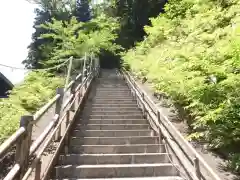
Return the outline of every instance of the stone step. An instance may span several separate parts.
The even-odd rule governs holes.
[[[113,91],[105,90],[96,90],[96,94],[94,95],[131,95],[131,90],[130,89],[120,90],[114,89]]]
[[[134,107],[139,107],[137,105],[137,101],[133,100],[124,101],[118,100],[107,100],[97,101],[93,100],[92,103],[92,105],[97,104],[105,104],[107,107],[112,104],[117,104],[124,105],[122,104],[129,105],[130,104],[131,105],[132,104],[136,106]]]
[[[126,177],[122,178],[109,178],[109,180],[180,180],[184,180],[184,179],[178,176],[166,176],[164,177],[140,177],[124,178]],[[86,178],[82,179],[84,178],[79,179],[75,178],[73,179],[67,178],[69,179],[64,179],[60,178],[62,179],[51,179],[54,180],[93,180],[91,179],[84,179]],[[94,178],[94,180],[108,180],[107,178]]]
[[[131,114],[136,115],[142,116],[143,114],[140,110],[132,111],[93,111],[89,110],[88,114],[89,113],[92,115],[100,115],[98,116],[107,115],[130,115],[128,114],[133,115]]]
[[[80,124],[76,124],[75,127],[75,129],[82,130],[136,130],[141,129],[150,130],[150,126],[147,124],[86,124],[88,125]]]
[[[112,145],[118,145],[137,144],[153,144],[158,143],[158,139],[157,136],[133,136],[129,137],[72,137],[69,144],[74,145]]]
[[[102,180],[107,178],[111,179],[128,180],[133,180],[133,178],[137,180],[182,180],[182,178],[178,177],[179,173],[175,164],[170,164],[169,154],[166,153],[166,144],[159,144],[158,137],[153,134],[147,120],[144,119],[143,114],[131,92],[131,90],[120,76],[115,73],[118,71],[108,70],[100,73],[102,77],[96,79],[93,92],[91,92],[84,106],[84,109],[79,118],[76,122],[69,138],[68,148],[62,148],[59,158],[58,164],[52,171],[53,178],[78,180],[77,179],[97,179]]]
[[[131,95],[131,90],[129,89],[122,89],[122,90],[118,87],[116,88],[109,88],[113,90],[112,91],[110,90],[111,91],[107,90],[96,90],[96,94],[94,95],[101,95],[99,94],[103,95],[101,94],[108,95],[114,95],[112,94],[117,95],[117,94],[126,95]]]
[[[136,104],[136,100],[135,100],[132,98],[121,98],[123,99],[117,98],[106,98],[103,97],[99,98],[94,98],[92,102],[94,103],[105,102],[109,103],[112,102],[116,102],[116,100],[119,104],[121,102],[122,103],[127,102],[125,103],[131,102],[135,102]]]
[[[88,120],[82,120],[78,121],[79,123],[84,124],[117,124],[115,125],[120,124],[133,124],[131,125],[138,124],[147,124],[148,126],[148,121],[144,119],[114,119],[116,120],[110,119],[88,119],[90,120],[86,119]]]
[[[128,102],[124,103],[120,102],[115,103],[111,102],[101,103],[97,102],[93,102],[92,105],[92,107],[98,107],[102,105],[102,107],[131,107],[129,106],[134,107],[138,107],[137,104],[137,102]]]
[[[84,164],[88,165],[107,164],[137,164],[148,163],[146,164],[155,163],[160,163],[158,162],[165,163],[169,163],[169,155],[166,153],[145,153],[139,154],[141,153],[137,153],[135,154],[76,154],[60,155],[59,160],[59,164],[57,165],[80,165]]]
[[[85,131],[78,130],[74,130],[72,133],[73,136],[78,137],[80,136],[83,137],[116,137],[135,136],[151,136],[151,131],[149,130],[143,130],[140,129],[136,130],[83,130]]]
[[[100,80],[98,86],[98,88],[106,87],[110,87],[108,86],[113,87],[119,85],[121,85],[121,87],[128,87],[126,82],[121,79],[115,79],[117,78],[113,79],[105,78],[105,80]]]
[[[178,176],[179,174],[175,166],[169,163],[160,163],[158,164],[126,164],[96,165],[71,165],[59,166],[55,167],[53,171],[55,171],[54,173],[56,178],[103,178],[124,177],[144,177],[165,176]]]
[[[108,92],[105,93],[105,92],[100,93],[102,92],[98,92],[96,93],[94,98],[99,98],[104,97],[109,98],[116,97],[120,99],[123,98],[131,98],[133,97],[131,91],[127,92],[119,93]]]
[[[128,92],[118,93],[108,92],[105,93],[104,91],[103,93],[99,92],[95,94],[95,97],[99,97],[103,96],[106,97],[104,96],[109,97],[120,97],[118,98],[125,97],[132,97],[132,95],[130,91]]]
[[[139,114],[130,114],[114,115],[89,115],[85,114],[81,117],[84,119],[130,119],[128,118],[135,119],[142,119],[143,117],[143,115],[138,113]]]
[[[130,92],[128,93],[97,93],[95,94],[95,98],[99,98],[103,97],[110,98],[120,98],[118,99],[123,98],[133,98],[133,96]]]
[[[105,107],[103,108],[107,107],[106,108],[110,107],[119,108],[129,108],[127,107],[132,108],[132,107],[136,108],[138,107],[136,103],[134,102],[130,102],[132,103],[123,103],[119,104],[121,103],[117,104],[113,104],[115,103],[110,104],[109,102],[109,104],[97,103],[92,104],[92,108],[101,108]]]
[[[139,111],[141,112],[140,108],[136,107],[120,107],[122,108],[116,107],[89,107],[89,110],[90,108],[92,112],[107,111],[123,111],[125,112],[128,111],[126,112],[131,111]]]
[[[128,92],[131,90],[127,87],[125,87],[119,86],[121,87],[117,86],[119,87],[115,87],[111,86],[113,87],[98,87],[96,88],[96,92],[112,92],[117,93],[122,92],[120,93],[124,92]]]
[[[126,145],[70,145],[69,149],[69,153],[76,153],[74,154],[84,153],[91,154],[89,153],[97,154],[95,153],[103,154],[107,154],[112,153],[110,154],[131,153],[165,153],[166,151],[165,145],[163,144],[130,144]]]
[[[106,96],[100,95],[99,96],[95,96],[95,98],[93,99],[98,100],[112,100],[110,99],[117,100],[132,100],[133,98],[133,96],[112,96],[104,95]]]
[[[135,103],[137,102],[133,99],[108,99],[102,98],[104,99],[95,99],[91,102],[96,103],[120,103],[118,104],[125,103],[130,103],[135,102]]]
[[[99,81],[100,83],[98,87],[107,87],[105,86],[109,87],[107,86],[113,87],[111,86],[115,87],[113,86],[121,85],[123,87],[127,87],[127,84],[125,83],[126,82],[120,79],[115,78],[113,79],[108,79],[110,78],[106,79],[107,78],[104,79]]]

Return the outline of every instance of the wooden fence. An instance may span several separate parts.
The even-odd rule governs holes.
[[[64,87],[66,88],[58,88],[55,96],[44,106],[35,114],[33,115],[22,116],[20,120],[20,128],[0,146],[0,159],[9,153],[10,149],[15,146],[16,147],[15,160],[14,164],[10,171],[4,179],[4,180],[21,179],[27,179],[31,176],[33,171],[35,171],[34,180],[47,179],[50,172],[51,166],[55,163],[56,159],[54,158],[49,162],[48,166],[44,172],[41,171],[41,165],[42,161],[41,158],[44,152],[51,142],[59,142],[56,148],[58,152],[55,152],[55,157],[59,151],[60,147],[64,144],[68,144],[68,133],[72,125],[73,120],[77,117],[77,113],[82,106],[84,100],[90,88],[92,80],[99,74],[99,60],[91,58],[90,62],[86,63],[84,60],[84,65],[81,73],[73,80]],[[32,142],[32,131],[33,127],[39,120],[55,103],[55,111],[54,115],[51,120],[49,118],[49,122],[47,126],[34,142]],[[70,95],[64,103],[63,98],[67,91],[70,91]],[[67,145],[65,149],[67,152]],[[68,77],[66,81],[68,83]],[[71,116],[71,111],[73,113]],[[69,72],[68,75],[69,78]]]
[[[127,83],[140,108],[141,108],[145,117],[149,122],[152,128],[156,133],[159,138],[160,142],[164,141],[166,143],[170,153],[174,156],[175,160],[178,161],[180,173],[188,179],[195,180],[221,180],[220,178],[205,161],[192,146],[181,134],[176,128],[162,112],[156,105],[152,100],[142,89],[136,82],[132,75],[124,69],[122,71],[123,76]]]

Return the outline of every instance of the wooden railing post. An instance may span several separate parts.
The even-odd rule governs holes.
[[[85,72],[86,66],[87,56],[85,52],[84,63],[83,61],[83,66],[82,79],[82,83],[85,77]]]
[[[64,88],[57,88],[57,92],[56,93],[60,95],[60,98],[56,101],[55,114],[58,114],[60,118],[61,114],[61,112],[63,100],[64,94]],[[59,128],[56,133],[55,137],[55,141],[59,140],[59,139],[61,135],[61,126],[59,126]]]
[[[66,79],[65,86],[66,87],[68,85],[71,74],[72,67],[73,63],[73,57],[70,57],[69,61],[69,65]]]
[[[97,62],[96,64],[97,61],[95,57],[93,59],[93,73],[94,79],[97,75]]]
[[[91,52],[90,58],[90,62],[91,66],[90,65],[90,70],[92,73],[93,65],[92,67],[93,63],[92,53]]]
[[[201,174],[200,169],[199,160],[196,156],[193,161],[194,163],[195,173],[198,179],[200,180],[201,178]]]
[[[37,159],[36,167],[35,176],[35,180],[41,180],[41,171],[42,167],[41,169],[42,164],[42,160],[41,159]]]
[[[143,92],[142,94],[142,98],[143,102],[142,107],[143,105],[142,109],[143,107],[143,115],[145,119],[146,117],[146,108],[144,104],[145,100],[145,96]]]
[[[31,144],[32,134],[32,126],[33,116],[29,115],[30,116],[22,116],[20,122],[20,127],[24,127],[26,130],[26,131],[22,137],[21,137],[16,145],[16,164],[17,162],[20,166],[20,172],[18,178],[19,179],[21,179],[24,175],[25,174],[29,164],[29,153]]]
[[[77,98],[75,100],[76,93],[78,92],[75,92],[76,82],[75,80],[72,86],[71,85],[71,90],[70,91],[72,95],[73,93],[73,100],[75,101],[70,108],[71,108],[71,111],[75,111],[76,109],[75,110],[76,106]]]
[[[164,143],[162,142],[163,138],[162,133],[160,127],[158,128],[159,140],[159,144],[160,144]],[[161,124],[161,118],[160,113],[158,110],[157,113],[158,122]]]
[[[69,147],[68,149],[69,141],[69,135],[67,132],[65,139],[64,138],[65,143],[64,144],[64,148],[65,154],[68,154],[68,151]],[[66,114],[67,112],[66,117],[66,125],[65,123],[66,127],[65,125],[66,129],[65,129],[66,131],[70,122],[70,112],[68,109],[67,111]]]
[[[84,72],[86,80],[86,81],[84,85],[84,94],[86,92],[88,83],[87,79],[88,75],[88,67],[89,67],[88,65],[86,69],[85,70],[85,74]]]
[[[82,83],[83,83],[86,77],[86,63],[87,59],[87,55],[85,52],[84,62],[83,63],[82,76]],[[82,94],[86,93],[85,92],[85,87],[83,86],[82,90]]]

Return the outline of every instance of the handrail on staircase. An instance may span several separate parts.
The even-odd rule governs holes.
[[[171,149],[171,152],[175,155],[174,157],[176,158],[183,169],[185,174],[184,174],[188,179],[197,180],[221,180],[220,178],[212,169],[206,162],[193,147],[182,135],[177,129],[170,121],[167,116],[164,115],[161,110],[138,84],[130,73],[124,69],[122,69],[121,72],[127,83],[132,93],[136,99],[138,104],[142,110],[144,115],[148,120],[153,130],[158,134],[160,141],[164,140],[168,146],[167,147]]]
[[[53,159],[48,165],[48,167],[44,174],[41,170],[42,156],[49,144],[53,141],[57,144],[57,149],[65,140],[74,119],[77,115],[78,111],[84,100],[88,92],[91,85],[93,79],[98,76],[100,67],[98,59],[91,59],[91,63],[84,67],[82,72],[64,88],[57,88],[57,94],[50,101],[37,112],[34,115],[22,116],[20,122],[20,128],[0,146],[0,160],[6,157],[11,149],[16,146],[15,161],[13,166],[4,179],[4,180],[23,179],[28,179],[31,175],[34,169],[35,173],[34,180],[46,179],[49,174],[50,168],[54,162]],[[45,129],[41,133],[33,143],[32,140],[33,125],[37,123],[39,120],[55,103],[56,106],[54,115],[49,123]],[[63,103],[63,98],[69,89],[70,91],[70,95],[67,100]],[[65,124],[64,129],[62,129],[63,124]]]

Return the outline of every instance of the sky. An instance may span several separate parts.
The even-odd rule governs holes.
[[[0,0],[0,20],[1,24],[0,33],[0,64],[3,64],[16,67],[20,67],[24,68],[22,62],[27,56],[28,51],[27,47],[31,42],[31,36],[34,31],[33,27],[34,17],[35,19],[34,9],[36,5],[30,3],[25,0]],[[0,72],[3,74],[14,84],[18,83],[22,81],[26,72],[21,70],[13,70],[9,68],[1,67],[0,65]]]

